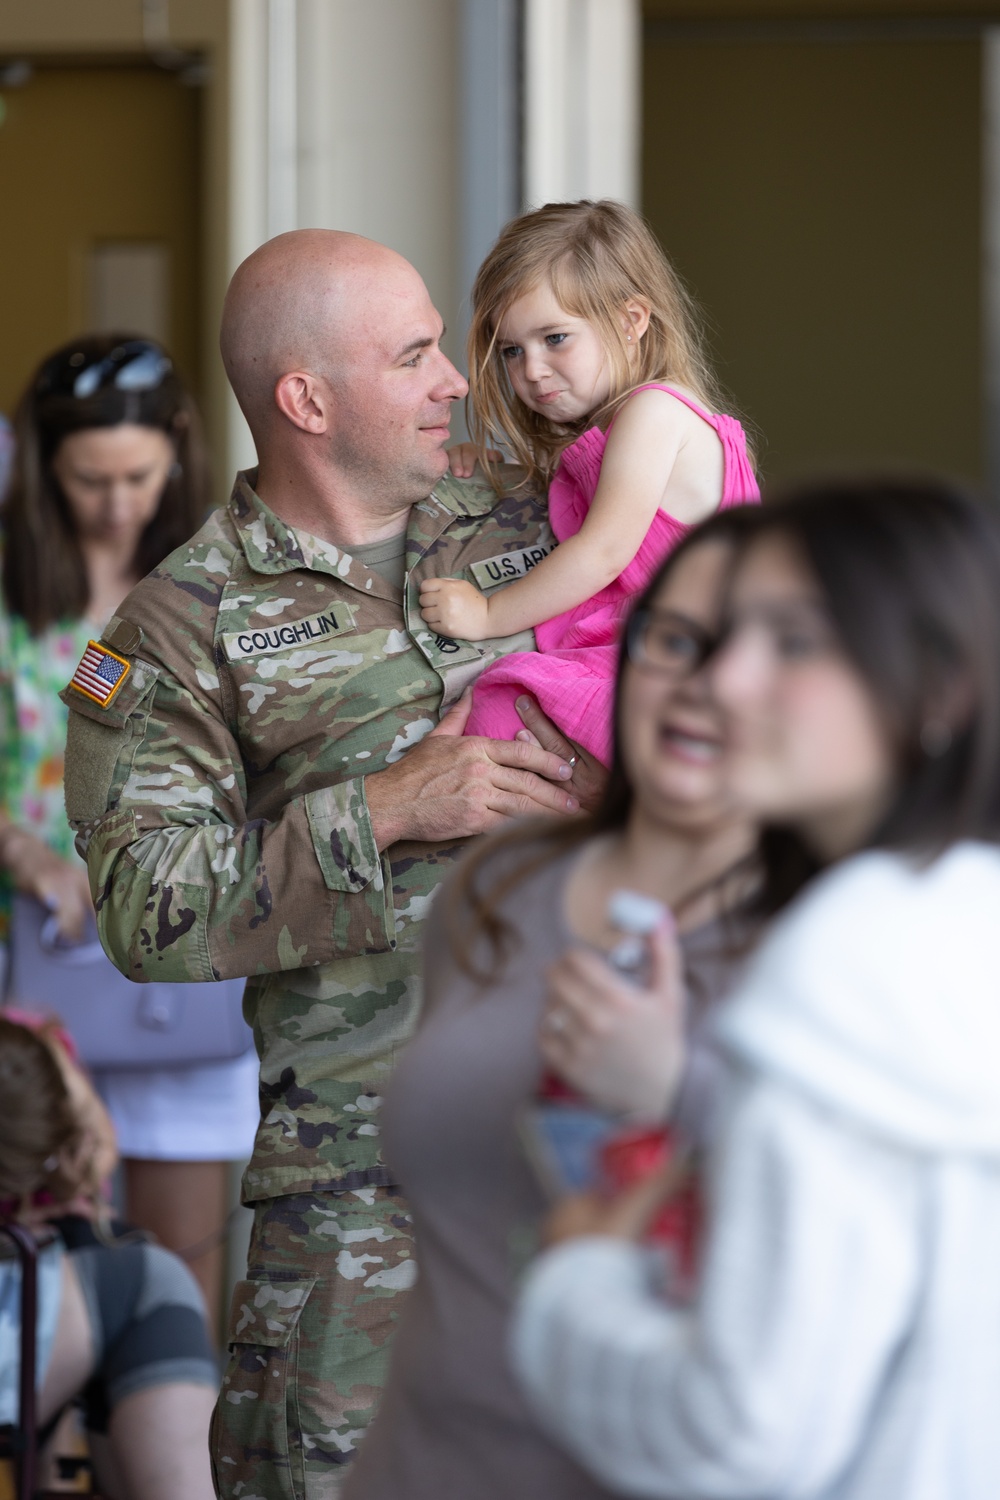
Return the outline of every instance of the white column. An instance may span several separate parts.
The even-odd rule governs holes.
[[[268,197],[267,184],[268,144],[268,23],[267,0],[230,0],[229,223],[228,263],[230,272],[268,237]],[[228,475],[257,463],[253,441],[231,390],[228,395],[226,468]]]
[[[449,353],[458,355],[459,263],[459,0],[230,0],[232,62],[230,259],[233,267],[268,237],[294,227],[329,227],[365,234],[399,250],[418,267],[449,327]],[[245,466],[249,438],[235,408],[230,424],[231,457]]]
[[[641,51],[641,0],[524,0],[524,197],[528,207],[551,201],[609,197],[637,206],[639,167],[639,103]]]
[[[984,424],[984,470],[987,487],[993,499],[1000,499],[1000,26],[984,27],[982,38],[982,228],[983,242],[982,285]]]

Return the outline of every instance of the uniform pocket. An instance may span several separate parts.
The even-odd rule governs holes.
[[[284,1281],[268,1279],[246,1280],[236,1283],[231,1308],[229,1345],[255,1345],[277,1348],[285,1345],[296,1327],[309,1296],[316,1283],[316,1278]]]
[[[232,1301],[229,1337],[230,1356],[213,1419],[211,1445],[216,1492],[225,1500],[260,1492],[262,1474],[266,1474],[266,1491],[271,1500],[304,1500],[303,1442],[299,1412],[299,1321],[316,1285],[316,1278],[288,1279],[263,1277],[237,1282]]]

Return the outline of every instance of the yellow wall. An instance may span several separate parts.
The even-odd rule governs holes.
[[[217,498],[225,499],[231,482],[227,444],[228,388],[218,354],[217,333],[221,301],[230,272],[230,7],[254,4],[257,0],[169,0],[168,13],[171,42],[206,61],[209,73],[193,107],[200,113],[199,154],[194,190],[198,196],[198,278],[201,317],[198,331],[197,378],[213,455]],[[57,60],[74,64],[143,63],[142,7],[139,0],[0,0],[0,59],[27,57],[42,65]],[[6,316],[5,287],[0,286],[0,364],[3,360],[3,322]],[[11,204],[2,199],[0,209],[5,232],[10,234]],[[113,175],[113,157],[108,162],[108,174]]]
[[[782,476],[829,463],[899,462],[937,467],[975,477],[981,473],[980,238],[980,50],[977,41],[865,40],[819,45],[798,41],[742,42],[679,40],[650,27],[645,46],[643,204],[659,236],[709,314],[724,381],[763,433],[762,456],[766,473]],[[784,5],[770,9],[803,14],[814,7]],[[653,5],[648,13],[682,10],[681,6]]]
[[[48,350],[85,329],[87,318],[87,251],[101,241],[157,241],[169,246],[171,269],[169,346],[182,373],[197,388],[199,384],[198,92],[179,83],[176,77],[154,67],[48,67],[39,69],[26,86],[5,92],[6,117],[0,128],[0,201],[9,207],[8,232],[0,236],[0,294],[3,334],[0,349],[0,410],[8,411],[35,364]]]

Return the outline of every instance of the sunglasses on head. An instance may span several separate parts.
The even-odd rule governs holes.
[[[44,365],[36,386],[37,395],[63,395],[85,400],[107,387],[126,392],[143,392],[157,388],[172,370],[172,362],[157,345],[147,340],[126,340],[103,355],[88,355],[81,350],[62,355]]]

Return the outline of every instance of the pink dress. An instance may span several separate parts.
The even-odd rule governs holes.
[[[511,740],[523,726],[513,704],[519,695],[529,693],[566,735],[608,765],[611,759],[613,698],[620,633],[635,597],[643,591],[663,561],[692,528],[658,510],[633,560],[612,583],[576,607],[536,627],[536,653],[513,653],[491,664],[476,681],[472,713],[464,733]],[[580,530],[595,495],[608,434],[594,426],[564,451],[549,488],[548,506],[551,528],[560,543]],[[760,500],[759,490],[747,454],[745,437],[739,421],[726,415],[712,415],[686,395],[666,385],[652,383],[638,388],[667,391],[715,429],[724,447],[724,478],[719,510]]]

